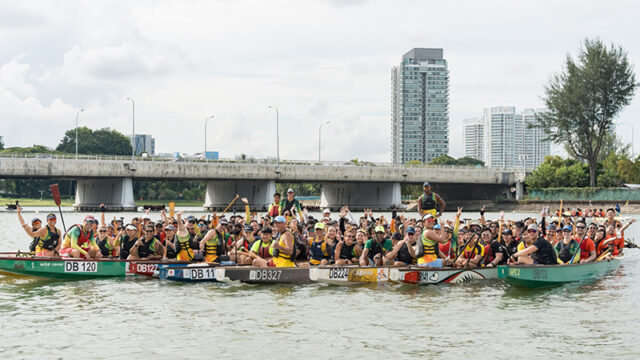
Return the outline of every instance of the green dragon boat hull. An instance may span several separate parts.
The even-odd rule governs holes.
[[[573,282],[595,280],[600,278],[609,272],[618,268],[621,262],[621,258],[612,258],[614,259],[582,264],[558,265],[507,265],[498,267],[498,277],[513,286],[536,288],[556,285]]]
[[[92,278],[115,277],[123,277],[127,275],[127,271],[129,264],[125,261],[102,260],[64,259],[38,258],[34,257],[24,258],[18,257],[0,257],[0,273],[21,275],[57,279],[77,279]]]

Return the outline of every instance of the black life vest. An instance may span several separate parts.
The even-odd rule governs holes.
[[[120,239],[120,259],[127,259],[130,254],[130,251],[133,246],[136,242],[138,238],[135,238],[131,240],[128,235],[123,235]]]
[[[400,261],[403,262],[408,265],[417,263],[417,259],[411,256],[409,252],[407,247],[407,243],[405,242],[399,250],[397,254],[397,256],[396,261]]]
[[[148,257],[152,255],[157,255],[157,253],[155,249],[155,245],[156,241],[160,241],[154,236],[151,241],[147,241],[149,242],[143,240],[141,245],[139,246],[137,250],[139,259],[140,258],[144,258]]]
[[[343,241],[342,246],[340,253],[340,259],[343,259],[350,260],[355,257],[353,250],[356,245],[355,241],[352,245],[349,246],[344,242]]]
[[[167,248],[166,254],[168,259],[174,259],[177,257],[177,253],[172,246],[165,245]],[[165,241],[168,245],[169,242],[173,244],[175,248],[176,245],[177,247],[176,241],[176,237],[175,234],[173,239],[170,239],[166,238]]]
[[[435,199],[435,195],[432,191],[429,196],[425,196],[424,192],[421,196],[421,210],[428,210],[437,209],[438,205],[439,205]]]
[[[45,249],[50,250],[54,250],[57,246],[59,242],[60,236],[60,235],[55,227],[53,232],[50,230],[49,225],[46,225],[47,233],[46,237],[45,235],[46,240],[41,238],[39,238],[37,245],[42,248]]]

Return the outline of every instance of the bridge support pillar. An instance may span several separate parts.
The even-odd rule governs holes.
[[[400,183],[323,183],[320,204],[322,208],[328,207],[336,210],[344,205],[348,205],[351,210],[358,210],[370,208],[376,210],[387,210],[392,207],[401,208],[403,207],[401,200],[401,187]]]
[[[100,203],[104,204],[109,211],[135,211],[137,208],[134,201],[132,178],[115,178],[103,179],[78,179],[77,182],[74,209],[80,211],[100,211]]]
[[[517,183],[516,181],[516,200],[522,200],[524,196],[524,184],[522,181],[518,181]]]
[[[237,194],[241,197],[246,197],[252,210],[257,210],[262,211],[266,210],[271,203],[273,195],[276,191],[275,181],[271,180],[217,180],[215,181],[207,181],[207,185],[205,201],[203,207],[207,210],[215,210],[219,211],[224,210]],[[238,199],[230,209],[243,210],[245,205]]]

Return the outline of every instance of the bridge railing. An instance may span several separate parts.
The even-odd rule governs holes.
[[[321,161],[305,160],[280,160],[280,166],[294,165],[313,166],[335,166],[358,167],[381,167],[399,169],[420,169],[427,168],[431,169],[464,170],[513,172],[532,171],[532,168],[514,167],[493,167],[469,165],[442,165],[420,164],[400,164],[388,162]],[[244,159],[231,159],[225,158],[212,160],[193,157],[183,157],[177,158],[154,156],[137,156],[133,159],[138,162],[181,163],[205,164],[227,163],[253,165],[258,164],[277,165],[276,159],[269,158],[265,159],[248,158]],[[29,158],[45,160],[58,160],[107,161],[132,161],[132,156],[98,155],[83,155],[67,154],[18,153],[0,153],[0,160],[3,158]]]

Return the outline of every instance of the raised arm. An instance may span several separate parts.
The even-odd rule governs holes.
[[[45,236],[47,232],[46,227],[44,226],[36,231],[34,231],[30,228],[28,224],[26,224],[21,214],[21,212],[22,208],[18,207],[16,210],[18,217],[20,223],[25,232],[31,237],[36,237]]]

